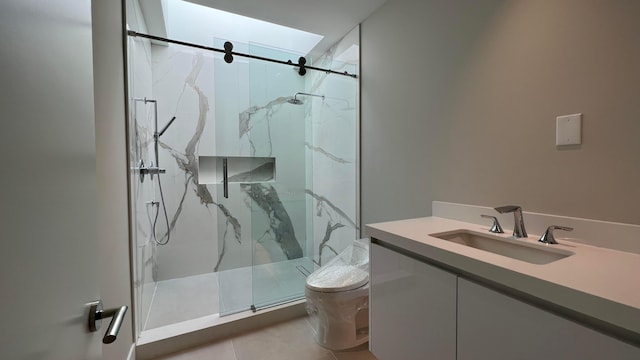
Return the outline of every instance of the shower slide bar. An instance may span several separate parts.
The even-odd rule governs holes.
[[[159,139],[167,130],[172,123],[177,119],[174,115],[163,128],[159,131],[158,122],[158,104],[157,100],[145,97],[143,98],[133,98],[132,101],[137,102],[141,102],[145,104],[149,103],[153,104],[154,110],[154,130],[153,135],[155,159],[155,167],[152,161],[149,166],[145,166],[144,160],[141,157],[138,167],[133,169],[139,172],[140,180],[141,184],[144,180],[145,175],[148,175],[153,181],[153,175],[157,175],[157,180],[159,189],[167,227],[166,240],[167,241],[157,240],[156,233],[156,222],[159,210],[157,208],[156,217],[152,224],[153,228],[153,238],[157,245],[165,245],[169,243],[171,236],[171,229],[169,225],[168,215],[161,182],[160,175],[166,173],[166,169],[160,168],[159,165]],[[153,200],[151,204],[156,203]]]
[[[297,64],[291,60],[285,61],[247,54],[236,52],[233,51],[233,44],[228,41],[224,43],[224,49],[215,48],[186,42],[135,32],[137,31],[128,30],[126,35],[133,37],[138,37],[180,45],[216,52],[223,53],[225,54],[224,58],[227,63],[233,62],[233,55],[270,62],[297,67],[299,75],[304,76],[306,73],[306,69],[310,69],[329,73],[357,78],[357,74],[352,74],[346,71],[342,72],[329,69],[325,69],[306,65],[307,61],[305,57],[300,57]]]

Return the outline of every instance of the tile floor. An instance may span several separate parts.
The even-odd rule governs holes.
[[[314,331],[307,317],[302,317],[267,327],[184,351],[155,359],[158,360],[277,360],[377,360],[367,349],[368,343],[351,351],[333,352],[323,348],[315,343],[314,336]]]

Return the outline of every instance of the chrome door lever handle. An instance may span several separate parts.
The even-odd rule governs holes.
[[[122,306],[119,308],[104,310],[101,299],[90,303],[88,326],[90,332],[94,332],[100,329],[103,319],[111,317],[111,321],[103,338],[103,343],[108,344],[113,343],[116,339],[128,308],[127,306]]]

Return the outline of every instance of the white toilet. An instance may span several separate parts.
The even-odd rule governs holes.
[[[305,293],[307,300],[307,308],[312,317],[316,331],[316,341],[319,345],[334,350],[344,350],[360,345],[368,341],[369,335],[368,319],[369,296],[369,246],[368,239],[354,240],[354,243],[329,262],[307,277]]]

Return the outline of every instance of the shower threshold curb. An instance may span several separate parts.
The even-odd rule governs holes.
[[[252,330],[260,328],[306,315],[306,300],[302,299],[296,301],[262,310],[255,313],[250,310],[227,316],[221,317],[217,314],[186,321],[145,331],[141,335],[136,344],[136,360],[147,360],[172,353],[230,337]]]

